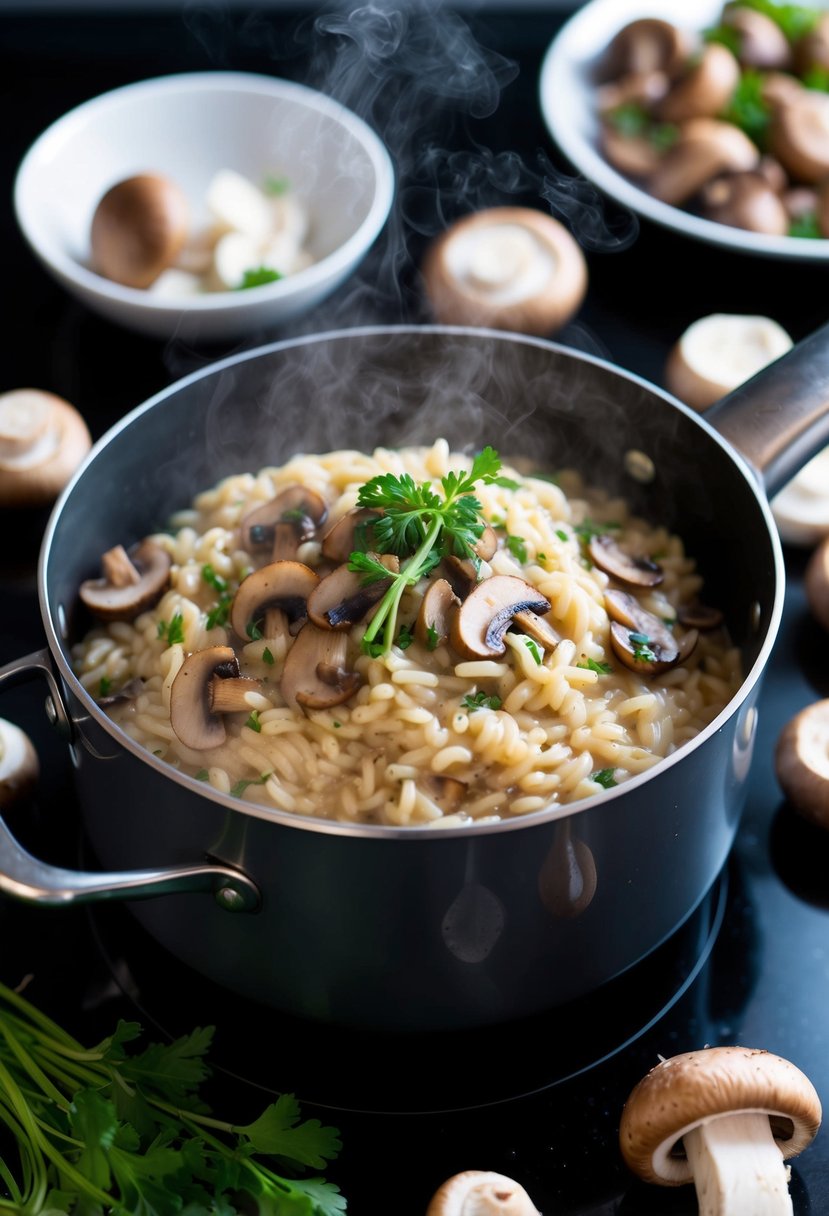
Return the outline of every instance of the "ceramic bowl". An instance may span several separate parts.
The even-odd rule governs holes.
[[[361,119],[325,95],[304,86],[265,75],[216,71],[171,75],[127,85],[85,102],[53,123],[28,150],[17,173],[14,192],[15,215],[27,241],[48,272],[83,304],[119,324],[165,340],[176,336],[195,343],[234,339],[291,321],[323,300],[353,272],[385,224],[394,195],[394,171],[384,144]],[[208,218],[199,211],[214,173],[229,168],[258,184],[273,173],[290,182],[291,191],[307,208],[311,223],[307,246],[314,261],[303,269],[262,286],[170,298],[143,289],[123,286],[96,273],[90,266],[90,228],[99,199],[115,183],[140,173],[157,173],[173,179],[187,195],[194,227]]]

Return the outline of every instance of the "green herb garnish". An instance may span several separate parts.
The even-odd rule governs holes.
[[[591,775],[591,780],[601,785],[606,789],[612,788],[618,784],[614,776],[615,769],[611,768],[606,768],[596,772]]]
[[[99,696],[104,697],[108,695],[110,691],[112,683],[111,678],[104,676],[99,680]]]
[[[771,118],[771,109],[763,96],[764,74],[755,69],[745,69],[731,98],[721,115],[724,120],[733,123],[744,131],[761,150],[766,146],[768,129]]]
[[[636,632],[629,632],[628,636],[632,645],[634,658],[642,662],[651,663],[656,661],[656,655],[650,646],[651,638],[647,635]]]
[[[256,621],[250,621],[246,626],[246,634],[251,641],[261,640],[263,636],[262,630]]]
[[[434,626],[430,625],[427,628],[427,637],[426,642],[428,651],[434,651],[440,643],[440,636],[437,630]]]
[[[505,476],[500,476],[493,479],[492,483],[500,487],[515,491],[519,490],[521,487],[520,483],[512,479]]]
[[[526,636],[523,640],[526,647],[537,664],[541,666],[543,659],[543,652],[541,648],[535,640]]]
[[[202,781],[206,781],[209,780],[209,774],[208,770],[203,768],[198,771],[195,775],[195,779]]]
[[[269,267],[261,266],[260,267],[248,269],[244,271],[241,283],[234,290],[244,290],[268,284],[279,280],[285,277],[279,272]]]
[[[250,714],[245,724],[248,727],[257,733],[261,733],[260,710],[253,710]]]
[[[391,649],[395,635],[398,610],[405,590],[429,572],[444,555],[453,554],[463,559],[474,559],[474,547],[485,529],[480,502],[470,493],[478,481],[490,485],[498,475],[500,457],[490,446],[475,456],[470,472],[451,472],[441,478],[442,498],[429,483],[416,483],[410,474],[383,474],[370,480],[360,489],[357,506],[383,511],[372,524],[374,548],[381,553],[395,553],[402,559],[398,574],[390,573],[374,556],[356,551],[350,555],[349,568],[362,574],[365,583],[390,578],[390,583],[363,637],[363,650],[370,654],[385,654]]]
[[[287,178],[274,175],[266,175],[263,185],[263,192],[272,197],[277,197],[286,194],[290,189],[290,182]]]
[[[570,538],[567,533],[563,530],[557,529],[555,535],[564,543],[568,542]]]
[[[396,643],[401,650],[407,650],[414,640],[414,636],[409,626],[405,624],[401,626]]]
[[[498,696],[494,695],[488,696],[485,692],[481,691],[474,694],[469,694],[465,695],[461,702],[461,708],[465,708],[470,712],[483,708],[494,710],[500,709],[502,702]]]
[[[579,524],[574,526],[574,530],[579,540],[583,545],[587,545],[593,537],[621,528],[621,524],[617,522],[596,523],[588,518],[583,521]]]
[[[739,32],[732,26],[721,24],[703,31],[703,40],[708,44],[716,43],[724,46],[739,58],[742,51],[742,38]]]
[[[273,665],[275,661],[274,657],[272,653],[268,647],[263,650],[262,657],[263,661],[268,665]]]
[[[0,1160],[1,1208],[24,1216],[69,1213],[87,1216],[173,1216],[178,1212],[231,1215],[240,1211],[283,1212],[298,1216],[340,1216],[347,1204],[337,1187],[319,1176],[304,1176],[321,1170],[341,1151],[339,1132],[315,1119],[304,1120],[294,1095],[283,1094],[250,1123],[236,1124],[211,1116],[200,1089],[211,1072],[206,1059],[214,1028],[199,1028],[171,1042],[143,1044],[141,1024],[119,1020],[114,1033],[89,1049],[13,990],[0,984],[0,1124],[15,1148]]]
[[[166,640],[168,646],[184,642],[184,626],[183,615],[180,613],[175,613],[169,623],[161,621],[158,622],[157,629],[157,638]]]
[[[789,226],[788,236],[807,239],[822,239],[823,235],[818,222],[817,215],[813,212],[808,212],[792,219]]]
[[[814,28],[820,17],[822,10],[814,7],[787,3],[781,3],[776,0],[741,0],[743,6],[765,14],[779,25],[789,42],[795,42]]]
[[[272,774],[269,772],[263,774],[257,779],[241,779],[234,784],[230,791],[231,796],[241,797],[245,790],[252,785],[264,785]]]
[[[597,661],[591,658],[585,660],[579,662],[575,665],[579,668],[592,671],[599,675],[606,675],[612,673],[612,665],[602,661]]]
[[[523,564],[527,562],[527,551],[525,539],[519,536],[508,534],[506,538],[507,547],[512,556],[517,560]]]
[[[206,621],[206,628],[209,630],[215,627],[226,625],[228,620],[233,600],[233,596],[229,594],[222,596],[220,599],[207,614]]]
[[[202,566],[201,573],[203,581],[221,594],[227,590],[228,585],[226,580],[215,572],[214,568],[209,563]]]

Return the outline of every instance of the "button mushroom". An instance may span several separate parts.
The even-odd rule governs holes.
[[[741,4],[727,4],[722,11],[721,24],[736,35],[736,54],[741,66],[767,70],[789,70],[792,65],[792,49],[780,25],[765,13]]]
[[[639,674],[651,677],[676,665],[688,658],[695,647],[698,635],[693,629],[680,642],[660,619],[643,608],[633,596],[617,590],[605,592],[605,607],[611,619],[610,640],[613,651],[623,664]]]
[[[803,88],[773,108],[769,126],[768,141],[770,150],[795,181],[807,184],[816,184],[829,175],[829,95],[812,89]]]
[[[714,118],[721,113],[731,98],[740,80],[740,66],[734,54],[720,43],[709,43],[699,55],[688,61],[684,73],[675,81],[665,97],[655,104],[653,111],[655,117],[664,122],[681,123],[693,118]]]
[[[7,720],[0,718],[0,807],[5,808],[29,795],[37,780],[39,773],[39,764],[35,750],[27,734],[17,726]]]
[[[609,535],[600,533],[592,536],[588,543],[588,553],[594,565],[617,580],[628,585],[643,587],[654,587],[664,580],[664,572],[660,566],[649,558],[631,555],[627,552]]]
[[[280,691],[288,707],[298,706],[308,709],[323,709],[343,703],[355,693],[361,682],[359,674],[347,668],[347,633],[326,629],[321,629],[309,621],[302,627],[286,657],[280,684]]]
[[[814,71],[823,72],[829,71],[829,13],[821,13],[811,28],[796,41],[794,48],[794,65],[798,76],[803,77]]]
[[[249,551],[268,550],[271,562],[294,559],[299,545],[313,537],[327,516],[327,505],[319,494],[299,484],[287,487],[268,502],[248,513],[240,523],[241,542]]]
[[[505,653],[504,637],[516,614],[525,611],[541,614],[547,613],[552,605],[533,586],[516,576],[496,575],[478,584],[464,601],[454,617],[451,628],[451,642],[457,652],[466,658],[489,658]]]
[[[128,552],[119,544],[101,555],[102,578],[85,580],[79,588],[80,598],[95,616],[105,621],[131,620],[157,602],[167,585],[171,566],[171,559],[167,551],[150,538],[146,538]]]
[[[775,751],[775,768],[778,781],[784,793],[794,809],[820,827],[829,828],[829,700],[821,700],[803,709],[790,720],[779,735]]]
[[[781,537],[787,543],[803,546],[817,546],[829,533],[829,446],[804,466],[771,500],[771,509]],[[829,567],[821,574],[821,565],[825,558],[815,556],[811,568],[807,567],[806,588],[810,601],[814,600],[813,611],[818,620],[822,615],[829,629]]]
[[[229,712],[243,712],[249,710],[247,694],[261,689],[258,681],[241,676],[237,657],[231,647],[217,646],[193,652],[184,662],[173,680],[170,692],[170,723],[176,735],[185,746],[197,751],[206,750],[220,745],[226,740],[226,730],[222,715]]]
[[[723,173],[748,171],[755,168],[759,160],[759,151],[749,137],[735,125],[712,118],[696,118],[683,124],[678,138],[662,157],[647,183],[650,193],[665,203],[677,205],[687,202],[711,179]]]
[[[307,605],[309,619],[321,629],[345,630],[364,618],[371,607],[378,603],[390,585],[391,575],[399,571],[399,559],[393,554],[383,555],[371,555],[391,572],[389,579],[378,578],[370,582],[365,582],[363,574],[350,570],[347,561],[318,582],[309,595]]]
[[[567,229],[551,216],[531,208],[507,207],[480,211],[456,221],[429,246],[422,264],[423,285],[437,320],[446,324],[481,325],[545,336],[566,324],[580,307],[587,290],[587,266],[582,250]]]
[[[621,1114],[620,1147],[628,1167],[647,1182],[675,1186],[694,1181],[702,1216],[792,1216],[785,1161],[809,1146],[819,1127],[822,1113],[818,1095],[808,1078],[792,1063],[766,1051],[726,1045],[683,1054],[662,1061],[641,1080],[630,1095]]]
[[[666,73],[669,77],[678,75],[686,62],[689,50],[689,41],[685,32],[673,24],[659,18],[641,18],[627,24],[615,34],[599,62],[596,73],[597,79],[605,82],[633,74],[645,74],[658,71]]]
[[[815,618],[822,627],[829,630],[829,535],[819,543],[810,556],[805,573],[805,588],[809,607]]]
[[[509,1177],[490,1171],[468,1170],[455,1175],[442,1184],[433,1196],[427,1209],[426,1216],[540,1216],[525,1189]]]
[[[159,174],[140,174],[117,183],[104,194],[94,212],[91,229],[91,249],[93,269],[103,276],[128,287],[148,288],[164,269],[173,264],[186,241],[189,225],[189,206],[186,196],[173,181]]]
[[[694,409],[702,411],[788,351],[794,343],[787,332],[773,319],[761,316],[716,313],[700,318],[687,327],[670,350],[664,372],[664,383],[672,393]]]
[[[18,507],[42,505],[49,502],[61,492],[91,447],[91,437],[84,421],[76,409],[57,395],[35,389],[19,389],[0,394],[0,506]]]
[[[718,178],[708,183],[702,190],[700,204],[703,216],[713,222],[745,230],[779,236],[788,235],[790,220],[784,201],[761,173],[752,171]]]
[[[231,606],[230,625],[239,638],[246,639],[250,637],[254,626],[267,638],[287,637],[291,627],[304,620],[307,614],[307,600],[319,581],[318,575],[309,567],[296,561],[277,561],[252,572],[239,585]]]

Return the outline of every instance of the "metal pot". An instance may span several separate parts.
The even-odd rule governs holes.
[[[50,682],[54,719],[69,741],[88,838],[107,874],[57,871],[26,855],[4,827],[0,835],[0,890],[43,904],[112,897],[129,899],[140,922],[177,958],[222,985],[294,1015],[353,1026],[429,1030],[501,1022],[545,1010],[591,992],[650,953],[689,917],[717,878],[735,838],[755,736],[758,686],[781,619],[785,580],[780,545],[766,499],[829,438],[829,329],[817,333],[702,419],[664,393],[601,360],[523,336],[472,330],[392,328],[351,330],[277,344],[220,362],[174,385],[132,413],[99,442],[54,509],[40,555],[39,591],[48,649],[0,669],[0,684],[39,672]],[[77,612],[77,589],[107,548],[156,530],[197,492],[229,473],[280,463],[293,452],[430,442],[439,434],[468,450],[490,442],[508,459],[520,454],[549,469],[576,464],[590,479],[628,497],[637,511],[678,531],[701,568],[709,601],[724,608],[734,640],[743,650],[746,677],[737,697],[697,738],[652,770],[598,797],[489,826],[456,829],[356,827],[269,811],[220,794],[166,766],[123,734],[82,688],[69,667],[68,648],[83,626]]]

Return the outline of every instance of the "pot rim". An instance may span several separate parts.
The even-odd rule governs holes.
[[[171,383],[122,417],[98,439],[57,500],[45,529],[38,562],[37,583],[41,614],[49,650],[70,693],[117,744],[167,778],[204,798],[239,813],[296,829],[363,839],[425,841],[485,835],[543,826],[615,802],[643,784],[665,774],[722,729],[750,695],[765,671],[781,623],[785,591],[785,569],[782,547],[768,502],[756,474],[735,447],[723,438],[704,418],[660,387],[602,357],[567,347],[549,339],[481,327],[406,324],[361,326],[308,334],[264,344],[220,359]],[[668,405],[684,414],[724,451],[741,474],[764,517],[774,557],[774,597],[765,637],[756,658],[734,697],[699,734],[653,766],[612,789],[568,804],[558,804],[499,822],[448,827],[430,826],[404,827],[374,824],[350,824],[271,808],[222,793],[167,764],[129,737],[100,707],[73,673],[49,610],[46,571],[54,533],[64,505],[92,463],[121,431],[188,385],[241,364],[288,349],[334,340],[424,333],[488,338],[533,346],[599,367],[660,397]]]

